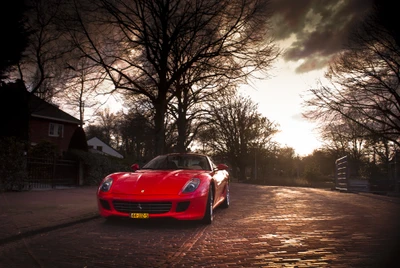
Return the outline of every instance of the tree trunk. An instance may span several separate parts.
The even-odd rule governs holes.
[[[187,136],[187,130],[189,123],[188,119],[186,118],[188,111],[188,92],[189,88],[185,87],[182,87],[178,82],[176,85],[176,97],[178,100],[178,111],[177,128],[178,132],[177,145],[177,152],[186,152],[187,150],[186,145],[188,137]]]
[[[154,126],[155,126],[154,144],[155,148],[154,149],[154,153],[156,156],[165,153],[165,116],[167,108],[165,94],[166,96],[166,93],[162,94],[161,91],[156,102],[153,103],[155,110]]]
[[[177,152],[184,153],[182,152],[186,152],[186,145],[185,147],[186,139],[186,119],[184,114],[180,113],[177,124],[178,132],[177,148]]]
[[[246,181],[246,169],[245,165],[240,165],[239,168],[239,181]]]

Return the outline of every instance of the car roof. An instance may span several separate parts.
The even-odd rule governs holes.
[[[188,152],[189,153],[173,153],[163,154],[167,156],[172,155],[170,156],[175,155],[189,155],[198,156],[202,156],[207,157],[205,154]]]

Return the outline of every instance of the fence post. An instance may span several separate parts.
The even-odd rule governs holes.
[[[400,151],[396,151],[395,153],[394,162],[394,172],[395,188],[395,193],[399,193],[400,189],[399,188],[399,183],[400,177],[399,179],[398,172],[399,172],[397,167],[398,161],[398,152]]]
[[[78,161],[78,186],[82,186],[84,182],[83,183],[83,178],[84,168],[83,161],[79,160]]]
[[[349,166],[348,157],[346,156],[342,156],[344,157],[338,158],[335,162],[335,172],[336,177],[335,180],[335,189],[338,190],[347,191],[349,188]]]
[[[347,189],[345,190],[349,191],[351,187],[350,185],[350,181],[351,167],[350,162],[348,158],[348,156],[346,156],[346,175],[345,173],[346,187]]]
[[[56,172],[56,168],[57,160],[54,156],[53,161],[53,167],[51,181],[52,188],[55,188],[56,186],[55,180]]]

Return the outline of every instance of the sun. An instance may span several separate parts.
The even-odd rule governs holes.
[[[280,128],[281,132],[277,133],[273,139],[277,142],[282,146],[287,146],[293,148],[295,151],[296,155],[302,156],[311,155],[313,151],[322,147],[322,143],[320,139],[318,134],[310,125],[311,123],[299,121],[293,121],[288,124],[283,123]]]

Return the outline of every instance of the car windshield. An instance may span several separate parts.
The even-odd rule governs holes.
[[[150,161],[145,165],[144,165],[142,169],[165,170],[191,169],[194,170],[210,170],[210,164],[207,157],[201,155],[181,154],[175,154],[171,155],[165,155],[159,156],[155,158]]]

